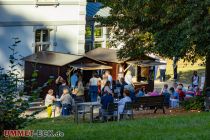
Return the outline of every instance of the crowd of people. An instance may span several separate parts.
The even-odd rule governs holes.
[[[47,95],[46,94],[45,103],[46,108],[47,106],[48,117],[51,117],[52,113],[52,106],[55,105],[56,111],[58,113],[64,116],[69,115],[71,114],[72,110],[72,106],[73,106],[75,102],[84,102],[85,100],[84,91],[85,93],[85,87],[83,86],[83,82],[82,75],[79,71],[75,71],[70,78],[68,82],[63,78],[60,76],[56,79],[55,84],[56,82],[56,86],[55,97],[54,95],[54,91],[50,88]],[[91,102],[97,102],[97,101],[101,102],[102,106],[102,108],[106,107],[108,103],[110,103],[114,98],[123,99],[124,97],[124,91],[126,88],[128,92],[129,90],[129,96],[131,95],[132,99],[135,95],[134,91],[134,87],[131,85],[131,81],[128,85],[125,81],[124,78],[122,78],[116,82],[113,81],[111,75],[109,71],[105,71],[103,75],[101,77],[95,72],[93,72],[92,76],[86,86],[86,88],[88,91],[88,95],[90,99]],[[124,77],[128,77],[130,76],[130,72],[128,72],[128,74]],[[127,81],[131,79],[127,78]]]
[[[119,113],[122,113],[124,106],[126,102],[134,102],[138,97],[149,96],[155,96],[164,95],[165,99],[165,104],[167,104],[173,108],[179,107],[179,101],[186,100],[195,96],[200,96],[201,92],[198,86],[199,81],[199,77],[195,71],[192,80],[192,84],[185,88],[182,83],[174,83],[172,87],[169,88],[167,83],[164,85],[163,89],[159,92],[155,90],[152,92],[147,92],[146,86],[143,86],[139,89],[135,89],[134,84],[133,86],[131,73],[129,70],[126,74],[125,77],[121,77],[120,79],[115,82],[112,79],[112,77],[109,71],[105,71],[101,78],[95,71],[92,75],[86,87],[88,90],[88,94],[91,102],[97,102],[95,101],[101,102],[102,106],[100,110],[100,114],[103,114],[105,109],[107,108],[108,104],[113,103],[115,99],[119,100],[118,103],[119,109]],[[84,102],[85,100],[84,94],[85,90],[85,86],[84,88],[83,83],[81,72],[75,71],[73,75],[69,79],[70,86],[60,75],[56,80],[56,98],[54,97],[54,93],[52,89],[49,90],[45,100],[45,104],[47,107],[48,117],[51,117],[52,111],[52,106],[54,102],[56,107],[56,112],[58,112],[62,115],[69,115],[72,111],[72,107],[75,102]]]
[[[180,101],[188,100],[189,99],[196,96],[201,96],[201,89],[199,87],[199,76],[197,75],[197,71],[194,71],[192,78],[192,83],[187,87],[183,87],[185,86],[181,83],[178,83],[176,82],[169,88],[168,84],[164,84],[164,86],[159,94],[155,89],[153,92],[151,92],[147,93],[145,87],[142,87],[136,95],[136,97],[149,96],[153,96],[164,95],[165,99],[165,104],[166,104],[172,108],[180,107],[179,106]]]

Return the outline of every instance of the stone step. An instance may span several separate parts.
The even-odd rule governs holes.
[[[44,104],[44,100],[42,98],[38,98],[34,100],[32,100],[34,101],[29,103],[29,107],[28,111],[38,111],[43,109],[46,108]]]
[[[29,108],[28,111],[37,111],[42,110],[46,108],[46,106],[42,105],[44,106],[34,106]]]
[[[44,102],[42,101],[40,102],[33,102],[29,103],[29,107],[42,106],[44,105]]]

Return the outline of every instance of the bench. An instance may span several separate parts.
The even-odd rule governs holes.
[[[162,95],[159,96],[148,96],[140,97],[136,98],[135,102],[133,103],[133,107],[136,108],[144,107],[142,108],[148,107],[156,109],[154,111],[155,114],[158,109],[162,109],[164,114],[165,114],[164,103],[164,96]]]

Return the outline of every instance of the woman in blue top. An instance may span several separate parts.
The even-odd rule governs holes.
[[[147,94],[145,86],[143,86],[136,95],[136,97],[141,97],[146,95],[144,94]]]
[[[169,90],[170,94],[171,94],[170,101],[170,105],[172,108],[176,108],[179,107],[179,95],[172,86]]]
[[[179,99],[179,95],[172,86],[169,90],[169,91],[171,94],[171,99]]]

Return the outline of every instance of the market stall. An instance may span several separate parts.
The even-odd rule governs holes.
[[[71,75],[75,69],[79,69],[83,71],[83,75],[84,75],[83,79],[90,80],[87,78],[92,76],[92,71],[95,70],[108,69],[112,69],[112,67],[108,66],[104,62],[93,59],[87,56],[81,55],[76,55],[61,53],[45,51],[44,51],[22,58],[25,62],[24,75],[24,81],[26,82],[25,87],[25,91],[29,94],[30,94],[32,90],[37,89],[37,87],[42,87],[42,91],[40,97],[44,98],[46,93],[49,88],[55,89],[56,88],[54,80],[59,76],[61,76],[68,82]],[[49,81],[52,80],[51,84]]]
[[[137,57],[139,58],[131,59],[129,58],[121,60],[117,58],[117,50],[115,49],[101,48],[97,48],[95,49],[90,51],[86,53],[86,56],[99,60],[106,63],[110,66],[112,67],[111,74],[113,78],[113,80],[117,80],[121,77],[123,77],[125,76],[127,71],[131,71],[133,78],[132,80],[135,87],[135,88],[139,88],[143,86],[145,86],[146,87],[148,91],[153,91],[154,87],[154,78],[152,78],[152,76],[154,73],[154,66],[163,64],[161,62],[160,64],[158,57],[150,55],[145,55]]]
[[[131,66],[136,68],[135,81],[133,84],[135,85],[135,88],[142,88],[140,87],[144,86],[146,87],[148,91],[153,91],[154,89],[154,72],[155,66],[162,65],[166,65],[166,63],[163,63],[158,60],[143,60],[137,61],[139,60],[135,60],[133,61],[129,61],[125,62],[130,66],[127,67]]]

